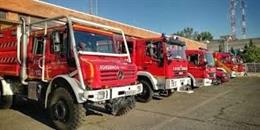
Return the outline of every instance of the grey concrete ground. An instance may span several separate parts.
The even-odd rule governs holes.
[[[114,117],[107,114],[99,113],[92,113],[87,115],[87,120],[80,129],[83,130],[87,129],[92,130],[129,130],[140,129],[144,130],[148,129],[155,130],[170,130],[174,129],[179,130],[193,129],[198,130],[241,130],[260,130],[260,77],[249,77],[245,78],[241,78],[233,79],[232,81],[220,86],[204,87],[195,90],[194,94],[176,93],[170,97],[159,100],[158,99],[146,104],[138,103],[136,109],[125,116],[121,117]],[[47,117],[43,110],[31,104],[27,104],[10,110],[0,110],[0,130],[11,130],[52,129]]]
[[[250,72],[252,73],[247,73],[248,76],[253,77],[260,77],[260,73],[254,73]]]

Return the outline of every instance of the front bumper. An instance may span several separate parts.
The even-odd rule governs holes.
[[[231,78],[233,78],[237,77],[237,73],[234,71],[232,71],[230,75]]]
[[[196,85],[197,87],[204,86],[211,86],[213,81],[211,80],[213,79],[205,78],[198,79],[197,77],[196,81]]]
[[[166,82],[165,89],[172,89],[181,87],[189,85],[191,85],[191,79],[189,78],[180,78],[176,79],[166,79]]]
[[[227,75],[223,76],[222,75],[221,80],[222,82],[226,82],[230,80],[230,77]]]
[[[212,79],[204,78],[203,81],[203,86],[211,86],[212,84]]]
[[[136,95],[142,92],[143,91],[143,87],[142,84],[135,84],[137,85],[132,85],[120,87],[111,88],[107,89],[95,90],[85,91],[83,95],[84,98],[91,101],[96,102],[108,100],[121,97],[132,96]]]
[[[216,79],[212,79],[212,83],[213,85],[217,85],[221,83],[223,81],[219,81]]]
[[[242,77],[245,76],[246,73],[244,72],[236,72],[236,73],[238,77]]]

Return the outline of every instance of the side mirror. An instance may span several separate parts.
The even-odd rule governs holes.
[[[159,66],[163,66],[164,64],[164,60],[163,55],[161,58],[160,56],[158,63],[159,61]]]
[[[154,51],[152,45],[152,44],[148,46],[148,50],[150,55],[153,56],[154,55]]]
[[[57,31],[53,32],[53,34],[52,39],[54,43],[60,43],[60,33]]]
[[[208,63],[208,62],[205,58],[203,61],[203,65],[207,65]]]
[[[52,37],[53,51],[56,52],[60,52],[61,50],[61,46],[60,33],[57,31],[56,31],[52,33]]]
[[[204,65],[208,65],[208,62],[206,61],[204,61]]]

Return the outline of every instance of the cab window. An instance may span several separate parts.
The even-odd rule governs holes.
[[[125,46],[123,41],[116,41],[116,47],[119,54],[126,54],[126,51]],[[132,55],[133,51],[133,42],[127,41],[127,45],[129,50],[130,55]]]
[[[188,56],[188,61],[193,64],[195,65],[199,65],[199,55],[197,54],[193,54]]]
[[[146,43],[146,55],[149,56],[154,59],[158,59],[162,58],[162,57],[163,51],[162,53],[163,50],[161,48],[161,43],[159,42],[152,42],[150,41]]]
[[[67,46],[67,33],[63,32],[53,32],[51,35],[51,53],[53,53],[66,54]]]
[[[36,55],[43,54],[44,40],[44,38],[42,37],[35,37],[34,39],[34,43],[33,54],[38,54]]]

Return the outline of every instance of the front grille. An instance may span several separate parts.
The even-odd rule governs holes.
[[[215,77],[215,73],[208,73],[209,77],[210,78],[214,78]]]
[[[111,70],[101,71],[100,74],[101,72],[100,77],[101,81],[105,82],[108,81],[119,80],[123,80],[128,79],[135,78],[135,70],[130,69],[128,70]],[[122,71],[123,73],[123,77],[118,76],[119,71]]]
[[[186,70],[174,70],[173,73],[175,77],[182,77],[186,75]]]

